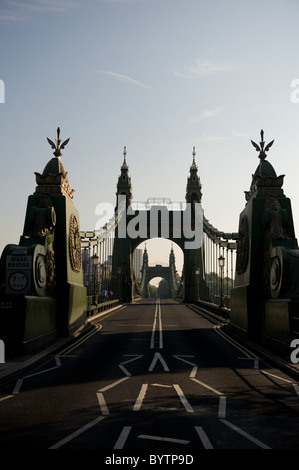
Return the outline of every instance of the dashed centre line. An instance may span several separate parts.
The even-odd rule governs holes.
[[[153,349],[155,348],[155,344],[156,332],[160,333],[159,334],[159,349],[163,349],[163,336],[162,327],[161,308],[160,299],[157,299],[156,303],[154,320],[151,339],[150,348]]]

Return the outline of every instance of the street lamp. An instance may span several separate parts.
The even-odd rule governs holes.
[[[92,302],[96,305],[97,304],[96,299],[96,287],[97,275],[96,277],[98,263],[99,261],[99,256],[95,253],[93,256],[94,280],[93,292],[94,296],[94,302]]]
[[[219,308],[221,308],[224,306],[223,303],[223,271],[225,264],[225,259],[221,254],[218,259],[218,263],[220,270],[221,274],[220,291],[220,303]]]

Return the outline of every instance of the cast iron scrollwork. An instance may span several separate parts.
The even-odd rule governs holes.
[[[237,251],[236,269],[238,274],[242,274],[246,271],[249,258],[249,237],[248,218],[244,215],[241,219],[239,229],[239,233]]]

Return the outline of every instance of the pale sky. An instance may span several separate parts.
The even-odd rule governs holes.
[[[268,156],[278,175],[285,174],[284,193],[291,199],[296,230],[299,231],[299,105],[295,89],[299,87],[299,1],[293,0],[0,0],[0,79],[5,86],[2,98],[0,86],[1,223],[0,250],[8,243],[18,243],[22,233],[28,196],[35,191],[35,172],[42,172],[53,152],[45,137],[55,140],[57,126],[61,128],[61,139],[71,138],[63,152],[62,161],[67,171],[71,187],[75,189],[74,204],[79,211],[81,230],[93,230],[97,220],[95,209],[100,202],[115,203],[116,186],[123,158],[123,147],[127,147],[127,161],[132,181],[134,201],[144,201],[153,197],[163,197],[184,202],[187,179],[192,161],[192,148],[196,147],[196,161],[202,184],[204,213],[208,220],[221,231],[234,232],[238,230],[239,215],[245,205],[244,191],[249,189],[252,175],[260,162],[250,140],[260,142],[260,130],[264,128],[265,142],[276,139]],[[159,250],[155,249],[150,255],[150,261],[168,262],[170,244]]]

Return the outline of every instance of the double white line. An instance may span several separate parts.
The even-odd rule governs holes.
[[[153,349],[155,348],[155,341],[156,331],[159,332],[159,349],[163,349],[163,342],[162,327],[161,310],[160,299],[157,299],[156,303],[155,314],[152,332],[150,348]]]

